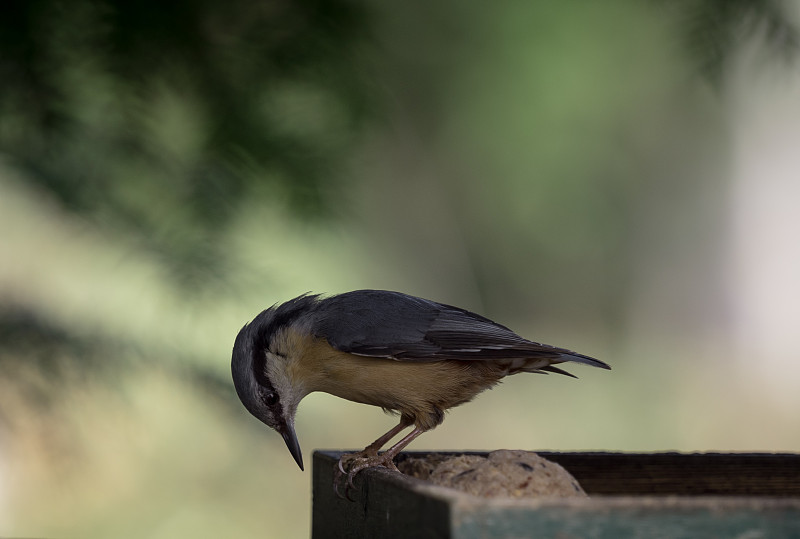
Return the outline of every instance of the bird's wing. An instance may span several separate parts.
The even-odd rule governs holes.
[[[568,350],[526,340],[509,329],[486,318],[463,309],[395,292],[372,290],[360,290],[321,300],[315,313],[314,333],[338,350],[364,356],[390,358],[404,361],[481,360],[525,358],[552,359],[556,362],[574,361],[604,368],[610,368],[601,361]]]

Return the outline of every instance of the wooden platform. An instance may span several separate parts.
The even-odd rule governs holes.
[[[579,481],[590,497],[558,500],[537,499],[527,500],[478,498],[382,469],[367,469],[355,480],[359,490],[350,493],[353,502],[336,497],[333,491],[333,468],[342,452],[316,451],[313,458],[313,500],[312,535],[314,539],[337,538],[487,538],[491,537],[616,538],[710,538],[715,537],[778,538],[800,538],[800,454],[672,453],[564,453],[538,452],[544,457],[562,465]],[[408,453],[419,458],[427,453]]]

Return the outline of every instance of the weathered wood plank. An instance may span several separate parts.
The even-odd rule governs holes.
[[[609,495],[632,495],[637,494],[694,496],[699,495],[800,497],[800,454],[677,453],[634,454],[624,453],[558,453],[540,452],[541,456],[564,466],[581,484],[587,493]]]

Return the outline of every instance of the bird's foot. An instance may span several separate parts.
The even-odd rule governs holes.
[[[354,501],[349,495],[350,490],[355,490],[354,480],[357,474],[368,468],[381,466],[393,471],[399,471],[393,460],[394,454],[390,451],[379,454],[375,452],[362,451],[355,453],[350,453],[342,455],[335,467],[334,474],[334,490],[337,496]],[[345,488],[343,496],[338,488],[343,479]]]

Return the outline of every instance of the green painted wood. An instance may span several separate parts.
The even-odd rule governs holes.
[[[800,538],[800,455],[679,454],[567,453],[539,453],[547,458],[560,463],[573,473],[592,497],[561,500],[523,500],[478,498],[381,469],[365,470],[356,480],[357,490],[351,493],[352,501],[337,498],[333,491],[333,468],[341,452],[316,451],[313,458],[313,496],[312,535],[313,539],[374,537],[389,538],[454,538],[463,539],[520,537],[597,538],[710,538],[715,537]]]
[[[634,498],[613,506],[603,502],[573,506],[545,506],[537,508],[498,508],[488,504],[470,511],[458,512],[451,537],[467,539],[510,537],[610,538],[675,538],[700,539],[746,537],[761,538],[800,538],[799,512],[779,503],[733,505],[712,503],[699,507],[695,504],[670,506],[645,507]]]

